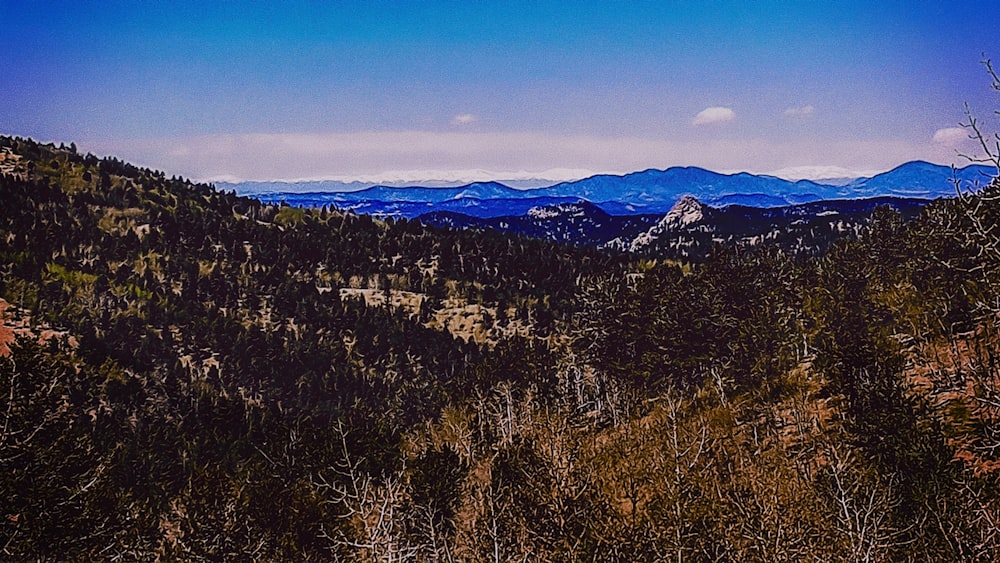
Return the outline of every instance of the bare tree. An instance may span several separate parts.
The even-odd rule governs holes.
[[[914,525],[903,528],[894,525],[891,515],[900,502],[895,492],[896,484],[893,477],[884,477],[872,471],[864,471],[855,460],[854,453],[832,443],[827,450],[829,463],[826,469],[830,484],[830,491],[836,512],[836,527],[846,541],[847,560],[864,562],[885,560],[894,549],[910,542],[906,537]]]
[[[984,132],[980,121],[975,117],[967,103],[965,110],[967,121],[961,125],[971,131],[970,138],[977,141],[983,152],[983,155],[974,155],[960,154],[965,158],[972,162],[991,164],[1000,171],[1000,133],[989,134]],[[989,58],[984,58],[981,62],[987,70],[991,80],[991,87],[1000,93],[1000,79]],[[1000,110],[994,110],[994,114],[1000,116]]]
[[[991,165],[997,172],[985,188],[977,193],[978,183],[967,187],[957,177],[953,180],[961,209],[965,217],[968,228],[959,231],[960,241],[973,246],[977,252],[978,265],[969,269],[969,273],[979,273],[983,282],[991,291],[992,302],[981,300],[978,305],[987,312],[994,314],[1000,313],[1000,289],[996,275],[1000,267],[1000,232],[998,228],[998,207],[1000,203],[1000,159],[1000,133],[988,133],[966,103],[966,121],[960,124],[969,131],[969,138],[977,142],[981,154],[959,153],[962,157],[971,162]],[[1000,77],[994,69],[990,59],[985,58],[982,62],[991,80],[991,88],[1000,93]],[[1000,116],[1000,110],[994,110],[994,114]]]
[[[354,551],[355,555],[352,559],[392,563],[400,561],[412,560],[418,551],[418,546],[412,544],[407,537],[403,526],[407,492],[402,473],[395,473],[379,481],[362,469],[362,460],[352,457],[347,444],[347,432],[341,422],[333,428],[342,450],[342,460],[331,469],[336,477],[328,480],[321,472],[314,476],[312,483],[315,488],[328,494],[329,502],[339,509],[338,517],[348,524],[331,532],[324,528],[320,536],[329,541],[336,550],[347,548]]]

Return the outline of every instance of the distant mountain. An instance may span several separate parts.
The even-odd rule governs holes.
[[[870,178],[860,178],[842,185],[828,184],[805,180],[791,181],[771,176],[745,173],[723,174],[695,167],[675,167],[664,170],[653,169],[624,175],[599,175],[577,181],[560,183],[546,188],[516,189],[497,182],[483,182],[444,188],[376,186],[352,191],[302,193],[298,184],[285,191],[280,183],[267,183],[272,192],[254,192],[254,197],[269,203],[284,201],[293,206],[308,207],[331,205],[361,213],[413,218],[437,211],[452,211],[482,218],[490,218],[520,215],[532,207],[574,202],[585,199],[612,215],[665,214],[682,196],[689,195],[710,206],[745,205],[756,207],[779,207],[825,200],[869,198],[889,196],[930,199],[955,195],[953,179],[968,187],[987,182],[994,170],[988,166],[973,165],[957,169],[916,160]],[[262,189],[262,184],[253,186],[253,190]],[[518,200],[534,200],[528,204]]]
[[[708,204],[717,207],[733,204],[751,205],[755,207],[776,207],[822,200],[869,198],[888,196],[932,199],[955,195],[953,179],[968,187],[987,182],[997,171],[989,166],[972,165],[957,169],[916,160],[871,178],[862,178],[842,185],[824,184],[807,180],[791,181],[771,176],[745,173],[722,174],[695,167],[676,167],[665,170],[648,170],[620,176],[601,175],[574,182],[569,182],[538,190],[547,195],[580,197],[600,205],[609,202],[631,205],[638,213],[667,212],[683,195],[691,195]]]
[[[317,193],[313,194],[279,194],[260,194],[256,198],[264,203],[275,204],[283,202],[296,207],[315,208],[326,206],[333,206],[346,211],[352,211],[359,214],[413,218],[432,212],[455,212],[474,217],[486,218],[526,214],[530,208],[578,202],[580,198],[551,197],[479,199],[480,198],[465,197],[437,202],[364,200],[351,202],[345,201],[336,194]],[[630,214],[626,211],[620,214]]]
[[[517,190],[496,182],[482,182],[451,188],[433,188],[415,187],[405,188],[377,186],[357,192],[352,192],[341,195],[343,201],[425,202],[438,203],[446,201],[468,198],[477,199],[513,199],[523,197],[533,197],[532,190]]]
[[[737,194],[766,194],[776,198],[773,202],[787,205],[790,197],[794,198],[802,194],[814,194],[815,199],[821,199],[831,192],[831,187],[804,180],[793,182],[770,176],[759,176],[747,173],[726,175],[695,167],[675,167],[665,170],[648,170],[620,176],[601,175],[574,182],[560,184],[540,190],[550,195],[566,196],[573,195],[597,203],[612,201],[631,204],[644,213],[667,213],[677,200],[684,195],[692,195],[712,205],[718,200]]]
[[[996,169],[990,166],[972,165],[957,169],[921,161],[914,161],[902,165],[889,171],[870,178],[862,178],[841,187],[839,195],[843,197],[872,197],[885,196],[916,197],[930,199],[941,197],[952,197],[956,195],[955,181],[957,180],[964,190],[973,189],[986,184],[996,175]]]
[[[451,211],[436,211],[422,215],[417,219],[426,225],[462,229],[489,229],[580,246],[597,246],[663,257],[694,260],[704,259],[715,245],[751,247],[771,243],[796,255],[819,255],[836,239],[857,234],[876,208],[884,205],[894,208],[907,220],[914,218],[930,199],[888,197],[854,200],[832,200],[789,206],[766,208],[733,205],[717,208],[702,203],[692,196],[684,196],[666,214],[610,215],[598,206],[583,200],[571,203],[533,207],[520,215],[497,217],[476,217]]]
[[[788,205],[790,202],[786,199],[781,197],[765,194],[755,193],[753,194],[733,194],[714,199],[712,203],[716,206],[721,207],[729,205],[740,205],[752,207],[779,207]],[[815,194],[808,194],[813,197],[809,201],[815,200]]]
[[[760,208],[735,205],[718,208],[705,206],[693,198],[687,197],[679,201],[672,210],[648,230],[631,239],[619,238],[608,242],[605,246],[651,255],[697,260],[705,257],[715,245],[734,247],[752,247],[768,244],[774,245],[793,255],[812,256],[821,254],[835,241],[846,236],[857,236],[876,208],[887,206],[899,212],[905,221],[914,218],[931,201],[926,199],[888,197],[842,200],[829,200],[776,208]]]

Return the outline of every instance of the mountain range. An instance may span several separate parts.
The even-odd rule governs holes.
[[[993,176],[994,168],[978,165],[955,168],[914,160],[877,176],[856,179],[849,182],[824,183],[806,180],[791,181],[771,176],[746,173],[723,174],[695,167],[674,167],[663,170],[652,169],[623,175],[600,175],[541,188],[519,189],[495,182],[478,182],[456,187],[399,187],[375,186],[363,189],[329,182],[303,183],[264,183],[216,184],[219,188],[253,196],[268,204],[282,202],[301,207],[318,207],[329,205],[368,214],[414,218],[434,212],[451,211],[479,218],[490,218],[524,215],[531,208],[588,201],[610,215],[665,214],[682,196],[691,195],[706,204],[718,207],[735,204],[762,208],[777,207],[827,200],[890,197],[930,199],[955,195],[955,180],[966,189],[973,189]]]

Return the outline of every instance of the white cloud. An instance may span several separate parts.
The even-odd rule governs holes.
[[[451,124],[457,126],[470,124],[474,122],[478,119],[476,115],[468,113],[464,114],[459,114],[454,116],[451,121]]]
[[[815,111],[815,107],[810,104],[799,107],[794,107],[786,109],[783,113],[787,116],[796,117],[804,117],[811,116]]]
[[[932,140],[936,143],[948,146],[954,146],[962,143],[969,139],[968,132],[966,129],[959,127],[939,128],[933,135]]]
[[[715,123],[729,122],[735,120],[735,113],[731,108],[723,107],[708,107],[697,114],[691,123],[694,125],[699,125]]]

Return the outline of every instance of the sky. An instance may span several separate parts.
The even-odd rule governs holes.
[[[966,106],[993,132],[1000,100],[981,63],[984,56],[1000,60],[1000,2],[755,1],[559,2],[390,2],[117,2],[0,0],[0,133],[75,144],[82,151],[114,156],[175,175],[208,181],[333,179],[345,181],[569,180],[597,173],[689,166],[810,178],[869,175],[915,159],[962,166],[976,147],[961,127]]]

